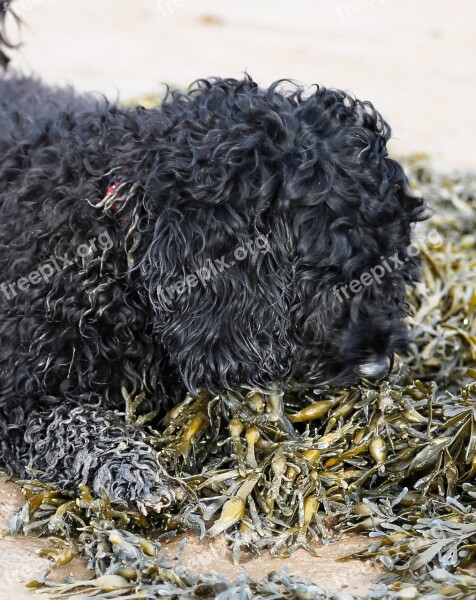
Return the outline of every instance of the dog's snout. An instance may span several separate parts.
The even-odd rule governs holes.
[[[388,373],[389,369],[389,361],[387,357],[375,357],[359,365],[358,369],[359,375],[367,379],[374,380],[378,380],[384,377]]]

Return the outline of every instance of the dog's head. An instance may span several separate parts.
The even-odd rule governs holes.
[[[325,212],[327,219],[319,232],[319,243],[315,238],[316,225],[310,221],[296,232],[296,239],[300,239],[301,257],[297,271],[297,284],[299,301],[295,306],[297,340],[300,356],[297,362],[296,375],[298,379],[323,384],[339,385],[358,382],[359,378],[380,379],[388,373],[395,351],[405,348],[408,343],[408,334],[403,319],[409,312],[405,289],[419,278],[419,248],[410,242],[412,225],[426,216],[423,201],[408,194],[406,180],[401,166],[387,157],[383,147],[373,160],[356,160],[355,166],[348,164],[340,172],[341,181],[334,180],[334,190],[330,190]],[[355,144],[356,156],[364,150]],[[316,221],[323,219],[316,210]]]
[[[377,264],[362,272],[361,276],[353,278],[350,283],[340,283],[330,287],[322,296],[323,303],[319,308],[320,302],[304,302],[299,306],[300,319],[304,320],[301,331],[306,332],[298,344],[301,354],[296,367],[296,378],[302,381],[319,384],[340,385],[355,383],[362,378],[377,380],[388,374],[395,351],[403,349],[407,346],[409,337],[403,319],[407,312],[403,273],[394,274],[390,272],[384,273],[389,281],[371,280],[372,274],[382,272]],[[364,288],[362,281],[368,286]],[[384,259],[388,264],[390,259]]]
[[[153,228],[142,263],[143,278],[156,314],[156,332],[190,390],[203,386],[233,386],[241,384],[263,387],[282,383],[292,377],[314,383],[347,384],[361,377],[378,378],[386,372],[391,354],[407,342],[402,319],[406,312],[405,289],[418,275],[418,257],[408,249],[412,224],[424,217],[424,201],[410,196],[402,166],[387,157],[386,145],[391,130],[371,105],[357,101],[340,91],[320,89],[306,97],[300,89],[283,93],[277,84],[264,91],[248,78],[241,81],[217,80],[200,82],[190,93],[169,95],[157,116],[165,124],[156,148],[156,163],[147,173],[145,202]]]

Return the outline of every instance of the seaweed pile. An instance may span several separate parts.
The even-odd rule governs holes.
[[[366,532],[370,539],[368,548],[351,556],[374,560],[386,571],[378,586],[367,598],[476,598],[476,320],[476,174],[441,175],[432,171],[421,156],[405,161],[413,189],[427,198],[435,210],[435,217],[423,227],[437,229],[438,241],[423,228],[417,235],[428,241],[421,245],[424,278],[408,295],[413,308],[413,346],[408,356],[401,356],[388,381],[376,385],[365,381],[359,386],[342,389],[307,389],[297,386],[282,396],[244,389],[215,396],[205,392],[194,398],[188,397],[168,414],[159,433],[149,426],[149,443],[157,450],[162,465],[183,490],[181,503],[164,513],[144,516],[132,507],[111,504],[107,497],[93,499],[85,487],[68,493],[38,482],[22,482],[26,503],[12,521],[12,533],[52,536],[53,547],[43,552],[53,565],[66,563],[78,552],[86,557],[96,576],[91,581],[48,582],[48,573],[29,585],[40,588],[54,598],[141,598],[298,599],[350,598],[349,594],[327,592],[314,583],[284,573],[272,573],[260,581],[253,581],[244,573],[233,582],[217,574],[193,575],[184,564],[172,561],[157,538],[158,531],[164,539],[192,529],[207,537],[225,535],[236,562],[249,553],[258,555],[264,548],[274,555],[289,556],[299,547],[315,554],[318,540],[326,544],[347,532]]]

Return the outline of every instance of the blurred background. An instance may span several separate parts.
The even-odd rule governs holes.
[[[39,75],[49,82],[74,84],[78,89],[100,91],[112,98],[130,99],[160,93],[162,82],[185,88],[193,79],[214,75],[239,77],[246,69],[261,86],[280,78],[292,78],[309,85],[315,83],[347,90],[362,99],[370,99],[390,123],[395,137],[390,148],[394,154],[429,153],[438,168],[475,168],[476,100],[476,3],[472,0],[81,0],[15,0],[14,7],[25,23],[22,32],[23,47],[13,60],[13,66]],[[10,27],[11,38],[17,33]]]

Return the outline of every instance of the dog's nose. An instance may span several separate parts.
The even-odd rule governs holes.
[[[378,380],[384,377],[388,373],[389,369],[389,362],[387,357],[376,357],[373,359],[371,359],[361,364],[358,369],[359,375],[367,379],[374,380]]]

